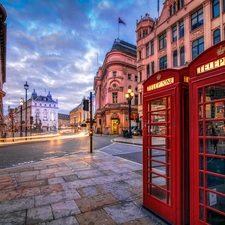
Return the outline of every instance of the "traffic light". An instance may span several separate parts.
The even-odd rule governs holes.
[[[85,111],[89,111],[89,100],[84,99],[83,102],[83,110]]]
[[[33,116],[30,116],[30,124],[33,124]]]

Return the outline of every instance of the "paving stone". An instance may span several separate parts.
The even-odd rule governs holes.
[[[132,194],[138,197],[142,197],[143,195],[143,187],[142,186],[140,187],[136,187],[128,189],[128,191],[130,191],[132,193],[134,193]]]
[[[113,164],[111,165],[110,166],[109,164],[108,169],[114,172],[115,173],[126,173],[131,171],[127,168]]]
[[[25,210],[21,210],[23,211],[14,212],[6,214],[0,215],[0,224],[5,225],[9,225],[13,224],[18,225],[24,225],[26,221],[26,212]]]
[[[162,223],[156,223],[156,221],[151,219],[152,218],[146,217],[142,217],[144,218],[141,218],[127,222],[120,224],[121,225],[156,225],[156,224],[160,225]]]
[[[18,185],[16,183],[13,176],[9,175],[5,176],[0,176],[0,191],[7,189],[12,189]]]
[[[133,172],[141,176],[142,178],[143,174],[143,170],[138,170]]]
[[[50,221],[54,219],[53,218],[52,211],[50,206],[42,206],[44,207],[40,207],[29,209],[27,212],[27,224],[34,224],[40,222]]]
[[[46,225],[79,225],[79,224],[76,218],[74,217],[76,216],[72,216],[68,217],[59,219],[49,222],[46,223]]]
[[[55,174],[53,173],[45,173],[47,174],[43,174],[37,175],[37,180],[39,180],[53,178],[55,177]]]
[[[48,185],[48,184],[47,180],[36,180],[38,181],[26,182],[19,183],[19,187],[38,187]]]
[[[120,188],[116,189],[110,191],[115,197],[121,201],[132,201],[136,199],[137,198],[133,195],[134,194],[125,189],[118,189]]]
[[[78,206],[81,211],[82,212],[86,212],[91,211],[102,208],[105,206],[115,204],[119,202],[119,200],[114,196],[110,193],[105,193],[107,194],[98,195],[100,196],[89,197],[77,199],[74,201],[76,202]]]
[[[49,168],[47,166],[41,165],[39,166],[34,166],[34,170],[43,170]]]
[[[8,172],[4,170],[0,170],[0,175],[4,175],[8,174]]]
[[[62,186],[60,185],[62,184],[53,184],[49,185],[40,187],[41,192],[42,196],[43,194],[47,194],[55,192],[62,192],[63,190]]]
[[[40,171],[40,174],[46,174],[51,173],[55,173],[59,171],[58,168],[53,168],[51,169],[45,169]]]
[[[33,196],[38,195],[42,192],[40,192],[40,187],[33,187],[29,188],[26,188],[22,189],[22,196],[23,198]]]
[[[123,166],[131,171],[137,171],[142,170],[142,164],[136,163],[131,161],[127,161],[126,159],[126,164],[125,162]]]
[[[36,175],[40,174],[40,172],[38,171],[24,171],[26,172],[21,172],[20,175],[20,177],[24,177]]]
[[[104,176],[93,178],[91,179],[97,184],[103,184],[107,183],[114,182],[121,180],[122,178],[116,174],[112,175]]]
[[[137,179],[125,180],[125,182],[134,187],[142,187],[143,185],[143,180],[138,178]]]
[[[109,191],[120,189],[122,190],[131,188],[131,186],[123,181],[117,181],[119,182],[114,182],[108,183],[101,185],[100,185],[102,189],[106,191],[107,192],[111,192]]]
[[[0,184],[3,183],[4,183],[4,184],[13,182],[13,179],[11,175],[6,175],[8,176],[0,176]]]
[[[20,176],[16,178],[16,181],[19,182],[33,181],[37,180],[37,179],[36,175],[32,175],[34,176]]]
[[[59,201],[68,200],[80,198],[80,197],[79,193],[75,190],[68,190],[70,191],[56,192],[44,195],[35,196],[35,206],[39,206],[51,204],[59,202]]]
[[[76,214],[80,213],[80,211],[77,205],[74,200],[69,200],[71,201],[65,201],[56,203],[51,205],[52,207],[54,218],[59,219],[59,218],[71,216]]]
[[[0,191],[8,189],[12,189],[11,190],[16,187],[16,184],[12,184],[14,183],[10,184],[4,184],[0,185]]]
[[[78,219],[79,224],[84,225],[116,225],[116,224],[112,219],[112,218],[108,216],[106,212],[104,210],[100,209],[100,210],[93,211],[80,214],[76,215],[77,221]]]
[[[67,182],[69,182],[74,181],[80,179],[75,175],[70,175],[66,176],[63,176],[63,179]]]
[[[0,202],[8,201],[17,199],[21,198],[22,192],[22,190],[12,190],[10,191],[0,192]]]
[[[88,163],[84,162],[75,162],[77,163],[68,164],[68,167],[74,171],[78,171],[83,170],[93,169]]]
[[[70,171],[70,167],[69,169],[68,167],[64,165],[60,167],[58,167],[59,172],[60,171]]]
[[[7,172],[12,173],[20,173],[29,171],[33,171],[34,170],[33,167],[28,167],[22,166],[24,167],[20,166],[22,167],[9,168],[11,169],[6,170]]]
[[[74,172],[72,171],[63,171],[61,172],[57,172],[55,173],[55,177],[62,177],[70,175],[74,175]]]
[[[95,184],[92,179],[85,179],[81,180],[75,180],[77,181],[63,183],[61,184],[64,190],[73,190],[79,188],[91,186],[95,185]]]
[[[99,188],[96,187],[98,186],[88,186],[90,187],[81,188],[77,189],[78,193],[82,196],[80,197],[87,197],[99,195],[101,194],[101,192]]]
[[[34,207],[34,197],[30,197],[28,198],[24,198],[16,200],[0,203],[0,214],[3,214],[12,212],[20,210],[29,209]]]
[[[49,165],[48,168],[50,169],[54,168],[58,168],[58,165],[56,164],[54,165]]]
[[[132,203],[122,203],[117,205],[106,207],[104,209],[115,222],[119,224],[138,219],[146,216],[141,209],[140,209]]]
[[[102,172],[96,169],[92,170],[82,171],[75,172],[75,173],[78,177],[82,179],[87,178],[97,177],[100,176],[104,175]]]
[[[54,184],[63,183],[66,181],[61,177],[58,177],[56,178],[52,178],[48,179],[48,183],[50,184]]]

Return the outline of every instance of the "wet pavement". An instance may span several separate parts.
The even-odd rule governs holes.
[[[15,167],[0,170],[0,224],[7,225],[11,224],[22,225],[26,224],[53,225],[70,225],[75,224],[86,225],[121,224],[125,225],[134,224],[160,224],[165,225],[161,220],[142,207],[142,165],[115,155],[137,153],[141,151],[141,138],[127,139],[118,137],[113,141],[130,143],[132,144],[120,146],[113,144],[103,149],[95,150],[92,154],[88,153],[80,152],[76,154]],[[139,145],[135,152],[133,145]]]

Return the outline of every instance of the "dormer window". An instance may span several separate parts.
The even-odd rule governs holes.
[[[146,37],[148,34],[148,30],[146,29],[144,30],[143,31],[143,37]]]

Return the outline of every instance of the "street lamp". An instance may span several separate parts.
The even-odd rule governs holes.
[[[25,95],[25,102],[26,100],[25,104],[26,102],[25,109],[25,135],[27,138],[27,90],[29,89],[29,85],[27,84],[27,80],[25,84],[24,83]]]
[[[129,127],[128,134],[130,138],[132,138],[131,129],[131,118],[130,120],[131,114],[131,102],[134,95],[134,92],[129,88],[125,96],[128,101],[129,111]]]
[[[20,137],[22,137],[22,110],[23,102],[23,98],[21,98],[20,101]]]

